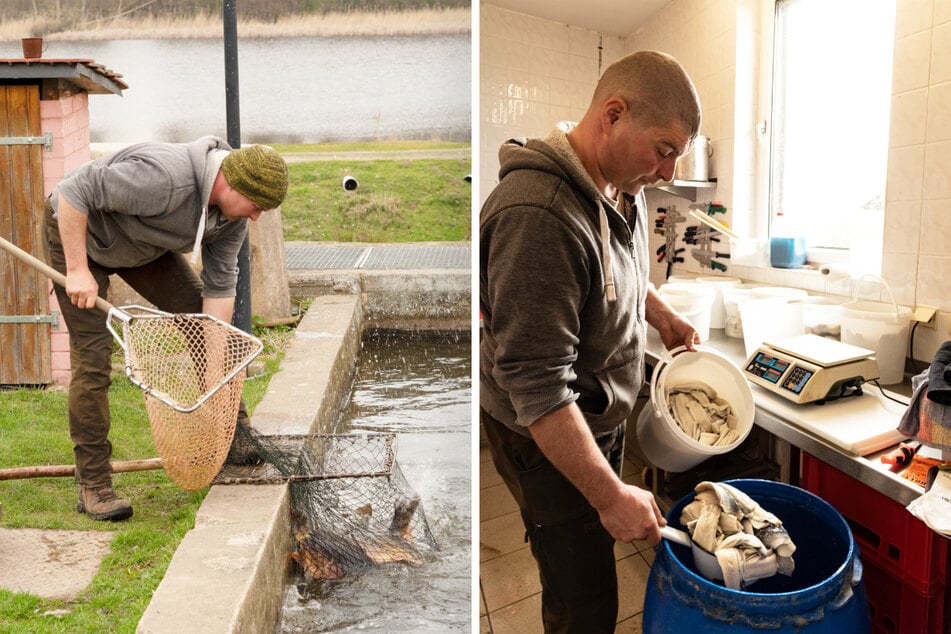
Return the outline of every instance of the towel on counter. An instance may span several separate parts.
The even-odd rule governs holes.
[[[951,341],[947,341],[940,347],[935,356],[930,367],[928,382],[929,386],[927,396],[932,401],[946,405],[951,405]]]
[[[913,395],[910,403],[902,417],[897,430],[904,435],[916,439],[921,443],[944,450],[951,451],[951,406],[933,401],[929,398],[929,369],[912,378]]]

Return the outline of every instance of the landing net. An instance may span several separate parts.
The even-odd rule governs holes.
[[[264,462],[249,467],[225,466],[212,484],[248,484],[289,483],[293,540],[296,551],[292,554],[304,575],[311,579],[336,579],[357,573],[372,565],[388,563],[420,564],[425,553],[437,547],[419,500],[395,460],[397,434],[376,432],[301,436],[265,436],[244,425],[239,425],[235,431],[237,443],[251,443]]]

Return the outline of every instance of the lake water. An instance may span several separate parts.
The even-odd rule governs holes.
[[[410,486],[421,497],[421,506],[438,550],[427,553],[421,566],[393,563],[374,566],[359,575],[310,583],[290,583],[285,591],[283,633],[301,633],[357,631],[396,632],[471,632],[472,549],[471,536],[471,411],[470,340],[469,331],[441,336],[395,334],[369,337],[363,341],[349,402],[342,412],[337,433],[372,432],[394,432],[398,434],[396,460]]]
[[[240,39],[238,44],[241,139],[243,144],[405,139],[436,139],[469,142],[471,125],[471,37],[466,35],[349,37],[311,37],[276,39]],[[90,139],[92,143],[125,143],[146,140],[184,142],[212,133],[226,138],[224,47],[221,39],[192,39],[188,40],[130,40],[70,42],[48,42],[44,58],[89,58],[122,76],[129,87],[122,95],[90,95]],[[0,57],[22,57],[21,42],[0,42]]]

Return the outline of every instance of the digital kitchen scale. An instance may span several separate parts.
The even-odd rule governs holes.
[[[874,356],[874,351],[811,334],[806,334],[769,342],[765,342],[754,351],[745,363],[744,374],[749,381],[796,403],[825,402],[848,396],[862,394],[861,387],[864,382],[879,378],[879,370]]]

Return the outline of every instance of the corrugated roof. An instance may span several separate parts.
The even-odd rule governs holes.
[[[42,58],[34,59],[13,58],[9,59],[0,59],[0,80],[7,79],[64,79],[73,83],[91,94],[119,94],[129,86],[121,79],[122,75],[111,70],[91,59],[71,58]]]

